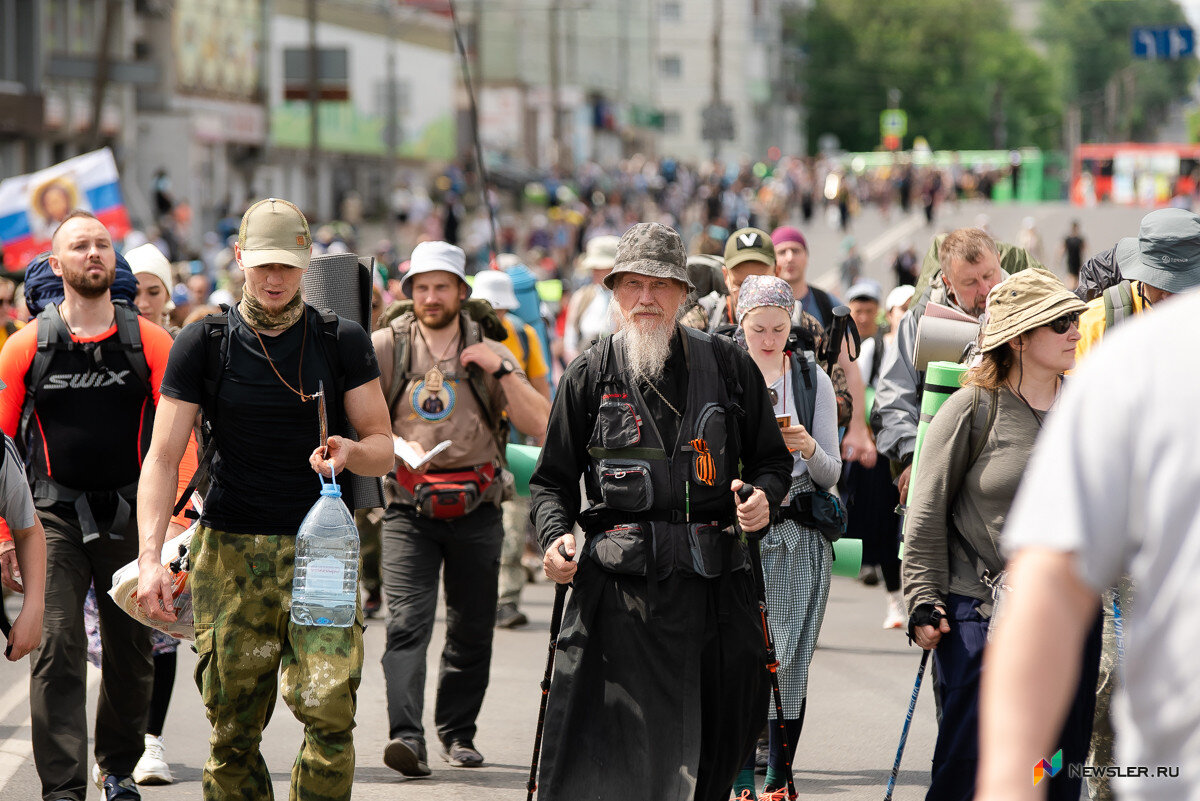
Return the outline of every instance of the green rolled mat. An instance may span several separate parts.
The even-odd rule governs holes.
[[[833,552],[832,574],[842,576],[857,577],[860,571],[862,563],[862,541],[858,539],[853,539],[842,537],[832,544]]]
[[[924,438],[930,422],[942,404],[960,387],[967,370],[965,365],[950,362],[941,361],[930,363],[927,369],[921,404],[920,417],[917,434],[909,486],[909,493],[905,501],[906,505],[911,504],[916,472]]]
[[[562,301],[563,289],[563,285],[561,280],[557,279],[547,279],[537,282],[536,289],[540,300],[549,303],[556,303]]]
[[[540,447],[508,443],[506,451],[509,471],[514,475],[517,495],[526,496],[530,494],[529,482],[541,453]]]

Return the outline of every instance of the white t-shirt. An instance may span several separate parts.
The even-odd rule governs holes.
[[[1160,308],[1113,331],[1068,382],[1059,411],[1051,417],[1037,447],[1003,535],[1007,553],[1035,545],[1074,552],[1080,577],[1097,593],[1105,594],[1125,573],[1133,577],[1134,597],[1129,609],[1122,609],[1125,659],[1122,668],[1124,684],[1115,701],[1118,766],[1149,766],[1150,778],[1117,779],[1115,786],[1122,799],[1200,799],[1200,655],[1195,644],[1200,633],[1200,431],[1197,420],[1200,398],[1200,293],[1166,302]],[[1155,777],[1157,767],[1179,768],[1179,779]]]

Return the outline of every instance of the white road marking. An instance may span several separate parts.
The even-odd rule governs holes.
[[[23,718],[11,736],[0,742],[0,793],[4,790],[22,767],[31,759],[32,753],[31,730],[31,713],[27,710]],[[0,699],[0,720],[5,720],[23,701],[28,708],[28,673],[13,683]],[[89,664],[87,670],[87,688],[90,695],[100,680],[100,671]],[[91,760],[86,767],[90,778]]]

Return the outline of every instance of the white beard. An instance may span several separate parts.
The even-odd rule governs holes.
[[[664,315],[652,325],[640,324],[634,321],[631,314],[627,317],[614,298],[610,307],[610,311],[619,330],[625,333],[625,353],[627,365],[635,380],[640,381],[655,382],[661,377],[665,362],[670,353],[670,346],[675,327],[674,320]]]

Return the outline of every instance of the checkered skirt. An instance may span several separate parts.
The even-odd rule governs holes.
[[[785,720],[799,717],[802,700],[806,697],[809,667],[817,642],[829,595],[833,548],[818,530],[802,526],[793,520],[781,519],[760,543],[768,612],[768,620],[779,665],[778,676]],[[793,477],[788,496],[813,489],[812,478],[807,473]],[[769,717],[775,720],[776,712],[773,697],[769,703]]]

